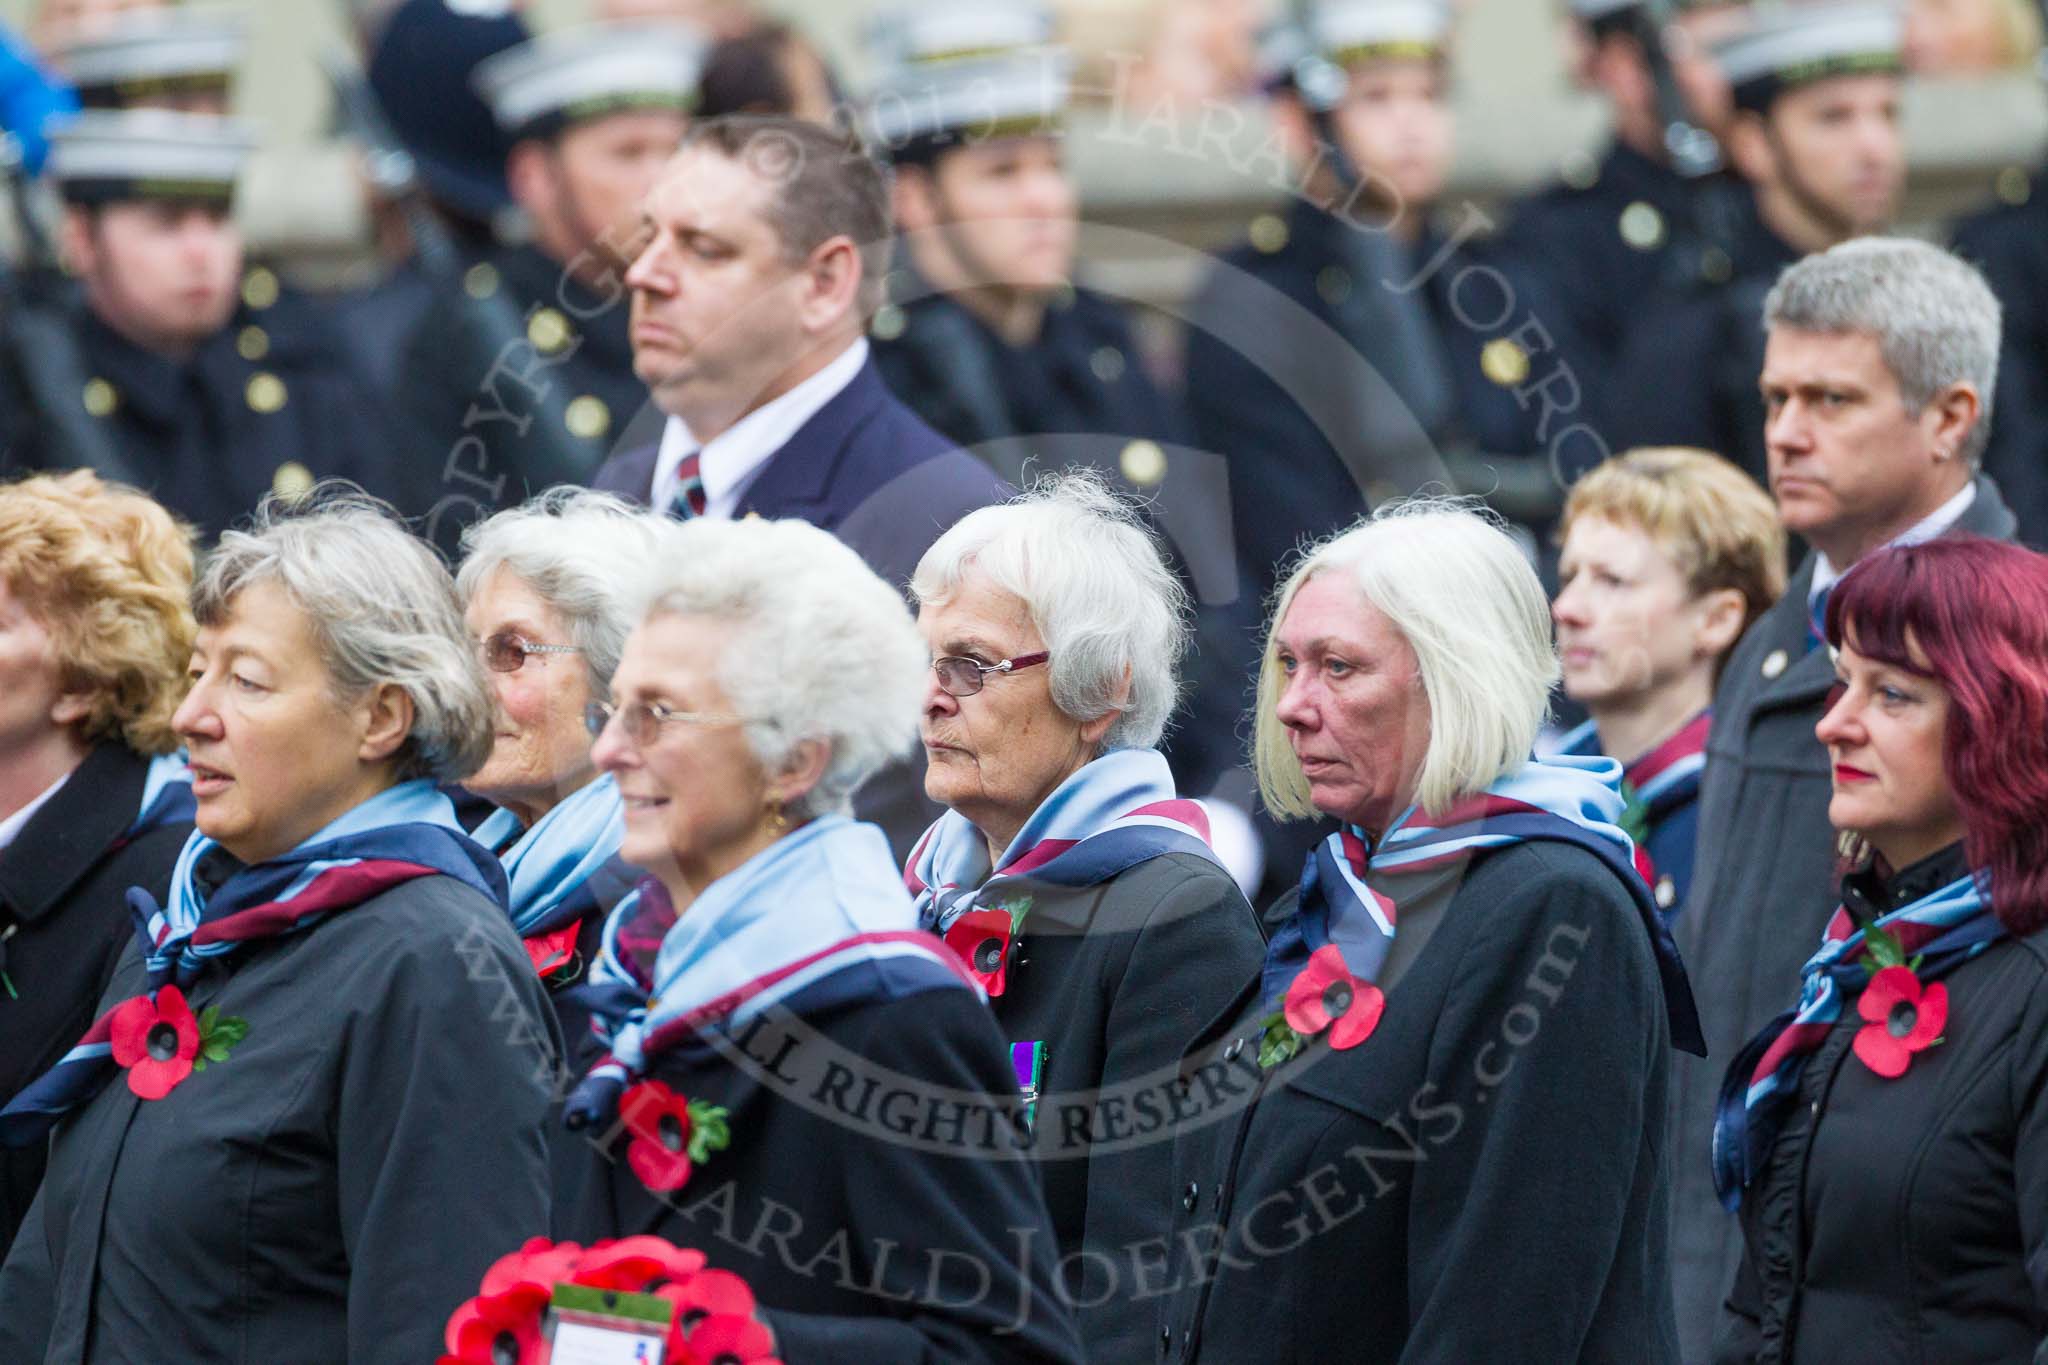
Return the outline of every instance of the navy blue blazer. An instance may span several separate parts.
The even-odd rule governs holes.
[[[875,572],[900,589],[906,585],[920,557],[940,535],[969,510],[1006,500],[1014,491],[979,460],[954,446],[890,393],[871,359],[760,470],[739,501],[736,514],[799,518],[832,532],[857,551]],[[659,443],[622,451],[608,460],[592,479],[592,487],[645,503],[650,499]]]

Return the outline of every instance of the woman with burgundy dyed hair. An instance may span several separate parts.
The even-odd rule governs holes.
[[[1832,592],[1824,624],[1841,682],[1817,730],[1832,763],[1831,821],[1843,836],[1842,902],[1805,969],[1800,999],[1736,1056],[1722,1090],[1713,1143],[1717,1188],[1743,1221],[1744,1253],[1714,1351],[1717,1362],[2032,1360],[2048,1331],[2048,738],[2048,558],[2013,545],[1961,538],[1885,550],[1863,560]]]

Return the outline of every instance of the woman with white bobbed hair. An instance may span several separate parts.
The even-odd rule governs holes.
[[[301,503],[265,503],[249,527],[224,533],[194,587],[189,689],[170,722],[189,754],[197,829],[176,863],[164,903],[138,888],[127,893],[138,931],[103,998],[101,1018],[59,1063],[0,1112],[0,1141],[35,1140],[55,1127],[47,1179],[0,1273],[5,1359],[414,1362],[437,1357],[448,1306],[466,1299],[498,1250],[544,1229],[549,1204],[543,1132],[556,1044],[548,1004],[507,920],[500,863],[465,835],[441,786],[471,774],[491,750],[490,700],[445,567],[387,508],[347,488],[320,487]]]
[[[1529,563],[1495,522],[1450,499],[1402,502],[1309,551],[1285,581],[1273,616],[1259,682],[1255,761],[1265,802],[1282,818],[1333,817],[1342,827],[1315,850],[1298,886],[1265,915],[1273,930],[1260,983],[1189,1052],[1192,1075],[1216,1066],[1250,1098],[1218,1122],[1180,1124],[1173,1173],[1188,1199],[1168,1239],[1202,1246],[1211,1274],[1180,1274],[1155,1327],[1176,1358],[1276,1361],[1676,1360],[1665,1236],[1664,1100],[1669,1046],[1700,1046],[1690,994],[1622,831],[1618,765],[1601,757],[1533,761],[1530,754],[1557,672],[1544,593]],[[1325,1292],[1337,1271],[1367,1292]]]
[[[604,916],[630,889],[638,874],[616,859],[623,832],[623,813],[615,781],[592,766],[584,711],[606,695],[634,617],[630,600],[655,556],[664,520],[606,494],[564,486],[474,525],[463,534],[465,557],[457,576],[468,631],[477,642],[495,702],[492,753],[464,787],[498,807],[473,832],[506,866],[513,923],[557,1010],[572,1066],[579,1074],[598,1054],[587,1011],[574,992],[597,953]]]
[[[849,817],[855,790],[914,740],[925,657],[901,597],[831,534],[796,520],[694,520],[667,528],[606,703],[592,704],[593,762],[616,779],[626,808],[622,856],[654,874],[608,923],[595,981],[638,1001],[612,1020],[611,1049],[567,1102],[569,1125],[595,1137],[580,1195],[557,1212],[557,1233],[580,1240],[651,1232],[707,1253],[750,1283],[785,1360],[1076,1360],[1070,1315],[1053,1294],[1054,1250],[1033,1171],[1016,1157],[1019,1105],[1002,1039],[964,966],[924,931],[881,830]],[[748,1224],[775,1211],[778,1237],[738,1239],[698,1214],[708,1198]],[[619,947],[626,930],[667,921],[650,967]],[[934,1134],[924,1120],[930,1108],[972,1116]]]
[[[927,794],[949,808],[916,845],[907,872],[926,925],[947,939],[981,980],[1011,1047],[1019,1084],[1041,1117],[1035,1146],[1062,1258],[1062,1288],[1078,1306],[1090,1358],[1127,1359],[1150,1350],[1147,1316],[1130,1310],[1138,1282],[1113,1268],[1129,1248],[1164,1232],[1172,1193],[1162,1135],[1134,1144],[1113,1125],[1066,1124],[1060,1116],[1105,1088],[1132,1092],[1169,1083],[1186,1042],[1255,974],[1263,943],[1253,911],[1210,847],[1203,808],[1179,797],[1158,743],[1177,698],[1176,670],[1188,639],[1186,595],[1138,516],[1093,471],[1048,478],[1009,503],[972,511],[927,550],[911,582],[930,662],[922,721]]]

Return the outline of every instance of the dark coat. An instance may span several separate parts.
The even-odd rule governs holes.
[[[161,1101],[141,1102],[119,1077],[55,1130],[48,1176],[0,1276],[0,1358],[12,1362],[222,1361],[414,1365],[437,1357],[446,1316],[475,1292],[489,1263],[548,1226],[545,1118],[558,1043],[540,986],[499,905],[447,877],[427,877],[401,885],[299,932],[244,947],[229,974],[205,973],[188,995],[195,1012],[213,1004],[250,1025],[227,1059],[190,1076]],[[137,994],[146,982],[139,948],[130,948],[102,1005]]]
[[[1772,233],[1756,215],[1751,199],[1743,212],[1730,278],[1666,297],[1641,310],[1615,367],[1608,405],[1610,447],[1617,452],[1640,446],[1692,445],[1732,460],[1761,483],[1767,483],[1763,405],[1758,389],[1766,339],[1763,318],[1763,301],[1781,272],[1803,254]]]
[[[228,324],[180,361],[135,345],[82,309],[75,324],[88,384],[82,397],[121,452],[144,471],[145,490],[206,533],[216,532],[245,515],[270,491],[299,492],[315,477],[348,477],[381,497],[398,495],[407,454],[371,390],[332,342],[323,308],[302,296],[287,293],[260,310],[243,304]],[[53,462],[40,445],[36,424],[18,426],[0,469],[10,473],[42,468]]]
[[[2038,1359],[2048,1328],[2048,968],[2048,930],[2003,941],[1945,975],[1950,1009],[1941,1044],[1914,1056],[1904,1075],[1887,1081],[1853,1057],[1852,1044],[1865,1022],[1853,1006],[1846,1009],[1801,1074],[1796,1098],[1740,1211],[1744,1254],[1713,1352],[1722,1365],[1850,1361],[1868,1365],[1939,1360],[1944,1365],[2017,1365]],[[1966,873],[1959,845],[1907,870],[1887,889],[1865,874],[1848,879],[1844,895],[1863,918],[1885,913]]]
[[[1172,1232],[1132,1262],[1161,1307],[1155,1326],[1157,1359],[1316,1365],[1332,1362],[1667,1362],[1675,1360],[1666,1257],[1667,1171],[1655,1121],[1663,1102],[1671,1037],[1653,949],[1629,892],[1591,852],[1534,841],[1476,855],[1460,884],[1403,904],[1378,1030],[1348,1052],[1315,1043],[1290,1069],[1261,1072],[1257,1060],[1263,1015],[1255,988],[1189,1052],[1177,1093]],[[1291,898],[1267,914],[1271,923],[1293,914]]]
[[[1566,309],[1574,330],[1598,359],[1611,364],[1645,305],[1679,287],[1692,252],[1683,231],[1695,215],[1694,188],[1672,168],[1651,160],[1619,140],[1611,143],[1587,182],[1554,184],[1515,205],[1501,243],[1530,270],[1545,276],[1549,294]]]
[[[969,511],[1006,500],[1014,492],[975,458],[953,446],[889,393],[871,360],[760,469],[739,500],[736,515],[801,519],[833,533],[855,550],[881,578],[902,590],[930,544]],[[857,807],[858,817],[883,827],[899,860],[907,857],[915,840],[941,812],[923,792],[923,756],[889,765],[864,786]],[[659,444],[649,444],[614,456],[598,473],[591,486],[644,503],[650,496]]]
[[[990,1000],[997,1022],[1010,1042],[1044,1044],[1035,1128],[1046,1201],[1074,1300],[1090,1360],[1140,1360],[1152,1349],[1149,1305],[1132,1303],[1132,1283],[1103,1273],[1102,1262],[1123,1263],[1133,1248],[1167,1233],[1172,1190],[1169,1133],[1133,1143],[1132,1102],[1174,1074],[1185,1046],[1258,972],[1265,945],[1256,915],[1225,871],[1193,855],[1168,854],[1140,864],[1095,887],[1066,890],[1022,878],[1006,883],[1006,901],[1025,894],[1033,901],[1011,950],[1004,993]]]
[[[2002,337],[1992,426],[1983,464],[2004,492],[2018,520],[2018,538],[2034,548],[2048,544],[2048,188],[2037,174],[2023,203],[1992,209],[1962,222],[1956,229],[1953,245],[1958,254],[1981,269],[2002,307]]]
[[[162,826],[124,842],[122,836],[140,813],[149,762],[121,744],[106,741],[96,747],[0,855],[0,932],[5,938],[5,970],[14,992],[0,994],[0,1105],[46,1071],[86,1032],[119,960],[137,941],[124,895],[129,886],[141,885],[160,898],[192,826],[188,820]],[[46,1148],[0,1149],[0,1255],[4,1255],[42,1180]]]
[[[1739,1247],[1733,1220],[1726,1217],[1713,1190],[1709,1153],[1715,1104],[1727,1060],[1798,995],[1801,966],[1816,948],[1833,902],[1836,833],[1826,817],[1832,786],[1827,753],[1813,733],[1836,675],[1825,649],[1807,650],[1810,559],[1778,602],[1752,625],[1727,659],[1717,692],[1707,767],[1699,799],[1699,840],[1692,888],[1672,931],[1695,984],[1708,1058],[1677,1057],[1671,1076],[1671,1140],[1675,1163],[1673,1273],[1682,1344],[1687,1361],[1705,1360],[1716,1316],[1733,1274]],[[1978,493],[1953,532],[2008,538],[2014,522],[1990,479],[1979,476]]]
[[[1071,1317],[1054,1288],[1056,1252],[1033,1170],[1014,1156],[1021,1141],[991,1107],[960,1108],[971,1097],[1015,1096],[1015,1083],[1000,1035],[975,995],[957,988],[928,989],[889,1001],[830,1002],[830,977],[719,1041],[658,1055],[652,1074],[679,1094],[728,1109],[732,1144],[696,1166],[680,1190],[655,1194],[597,1134],[581,1194],[558,1211],[559,1235],[581,1240],[649,1233],[704,1251],[712,1264],[746,1278],[777,1337],[777,1357],[793,1365],[827,1362],[1072,1362],[1081,1359]]]

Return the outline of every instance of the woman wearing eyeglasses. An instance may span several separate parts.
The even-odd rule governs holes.
[[[929,796],[949,808],[917,845],[906,873],[926,925],[953,946],[983,982],[1011,1047],[1018,1085],[1033,1103],[1033,1140],[1061,1254],[1062,1290],[1077,1307],[1090,1359],[1125,1360],[1150,1354],[1150,1313],[1132,1309],[1145,1287],[1134,1251],[1166,1233],[1179,1197],[1171,1186],[1169,1096],[1185,1043],[1257,973],[1264,949],[1255,914],[1208,846],[1207,818],[1198,804],[1180,799],[1157,744],[1176,699],[1176,668],[1187,638],[1185,595],[1151,537],[1097,475],[1074,473],[1046,481],[1006,505],[975,510],[932,545],[912,580],[920,630],[933,657],[922,720]]]
[[[580,1075],[602,1049],[572,988],[586,979],[606,912],[628,891],[638,875],[615,860],[624,826],[616,783],[593,767],[584,713],[591,702],[605,696],[633,619],[627,600],[655,554],[662,522],[609,495],[562,487],[471,527],[464,535],[465,558],[457,577],[467,627],[479,642],[495,704],[492,754],[464,787],[498,807],[472,834],[501,858],[509,881],[513,924],[558,1010],[572,1072]]]
[[[699,1250],[748,1281],[775,1332],[774,1354],[783,1361],[1071,1361],[1080,1358],[1070,1315],[1053,1289],[1055,1250],[1035,1175],[1023,1159],[1018,1097],[1003,1042],[967,970],[919,925],[882,831],[848,816],[854,790],[913,739],[925,657],[900,596],[832,535],[797,521],[697,519],[669,529],[612,685],[616,705],[594,704],[594,763],[617,781],[625,806],[624,857],[654,874],[639,894],[673,913],[637,1010],[613,1030],[611,1050],[569,1099],[567,1120],[591,1138],[584,1188],[557,1216],[557,1234],[578,1239],[651,1233]]]

